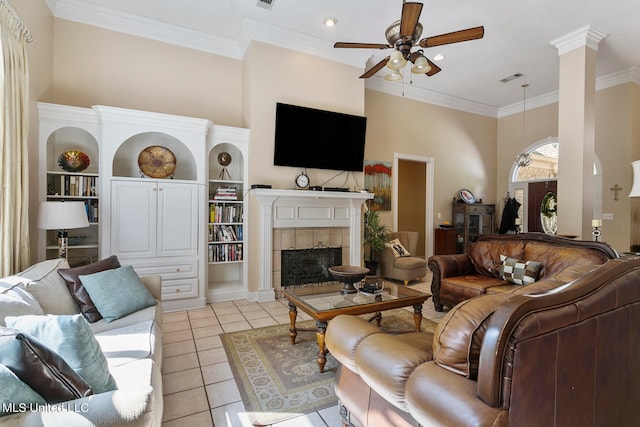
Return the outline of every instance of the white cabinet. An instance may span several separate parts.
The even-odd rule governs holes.
[[[198,211],[200,204],[198,198],[198,189],[196,185],[187,183],[123,180],[113,179],[111,191],[112,200],[111,209],[111,238],[113,254],[123,258],[135,258],[177,256],[193,256],[197,254],[198,231]]]

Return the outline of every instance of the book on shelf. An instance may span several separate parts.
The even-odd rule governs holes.
[[[234,187],[221,186],[216,188],[213,196],[213,200],[238,200],[237,193],[237,189]]]

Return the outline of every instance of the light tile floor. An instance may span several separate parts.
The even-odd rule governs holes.
[[[249,421],[219,336],[224,333],[279,324],[289,324],[287,300],[283,299],[272,302],[259,303],[240,300],[208,304],[205,308],[163,314],[163,381],[164,403],[163,427],[250,426]],[[341,427],[338,405],[272,425],[276,427]],[[423,316],[438,322],[444,314],[435,311],[429,299],[423,307]],[[414,288],[430,293],[430,277],[425,277],[425,281],[409,285]],[[310,319],[305,313],[298,311],[300,320]]]

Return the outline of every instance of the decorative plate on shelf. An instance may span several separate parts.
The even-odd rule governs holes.
[[[176,157],[172,151],[165,147],[153,145],[155,146],[149,146],[141,151],[138,157],[138,164],[142,173],[147,176],[153,178],[165,178],[171,176],[173,176],[176,168]]]
[[[471,204],[475,203],[475,198],[473,194],[468,190],[467,189],[463,189],[459,191],[459,195],[462,200],[467,204]]]
[[[88,155],[83,152],[76,150],[71,150],[63,153],[59,156],[58,160],[58,164],[63,171],[72,172],[79,172],[85,170],[90,164],[90,159]]]

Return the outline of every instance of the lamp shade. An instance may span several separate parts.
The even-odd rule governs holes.
[[[390,55],[390,59],[387,62],[387,67],[394,70],[397,70],[405,66],[407,62],[403,55],[400,51],[396,50]]]
[[[631,191],[628,197],[640,197],[640,160],[637,160],[631,163],[633,170],[633,183]]]
[[[40,204],[38,219],[38,228],[43,229],[55,229],[60,230],[89,227],[89,223],[84,202],[61,202],[45,201]]]
[[[397,81],[403,78],[403,75],[397,70],[392,70],[386,75],[385,75],[384,79],[388,81]]]
[[[428,72],[432,69],[428,61],[424,56],[420,55],[414,62],[414,64],[411,69],[411,72],[415,74],[423,74]]]

